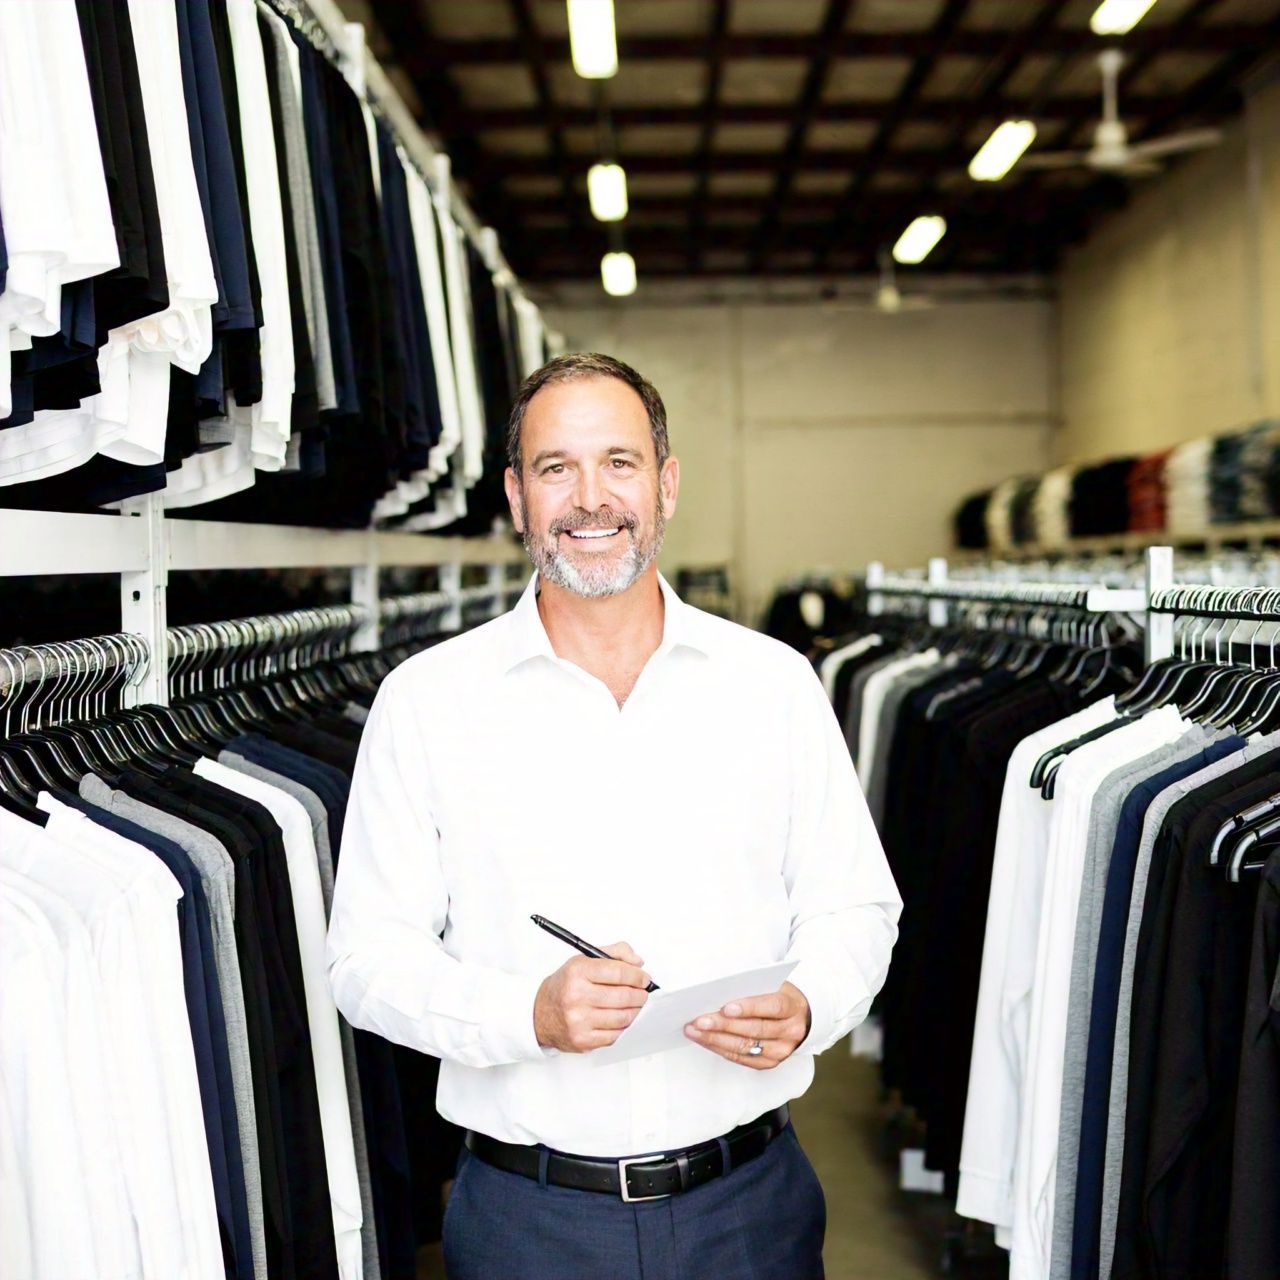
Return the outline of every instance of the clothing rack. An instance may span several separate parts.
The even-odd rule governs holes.
[[[930,561],[926,576],[887,575],[881,562],[873,562],[867,569],[868,612],[875,614],[882,613],[885,597],[910,597],[930,602],[929,621],[934,625],[946,625],[948,603],[984,603],[1029,607],[1052,607],[1092,613],[1132,613],[1146,611],[1148,591],[1140,588],[1116,588],[1089,582],[1015,582],[975,579],[948,579],[946,559],[935,558]]]
[[[501,250],[496,230],[481,223],[452,178],[451,159],[430,142],[377,60],[369,52],[363,23],[347,21],[334,0],[271,0],[276,10],[298,25],[311,41],[336,54],[337,65],[370,108],[388,123],[409,160],[415,165],[434,193],[447,204],[452,216],[478,249],[490,271],[522,305],[531,305]],[[547,338],[554,353],[564,348],[563,336],[548,331]]]
[[[125,685],[126,704],[167,702],[169,657],[166,587],[170,571],[308,568],[350,569],[352,604],[362,609],[350,643],[354,652],[379,648],[381,621],[380,569],[396,567],[435,567],[438,573],[439,592],[449,603],[442,609],[441,626],[447,630],[462,627],[465,610],[492,601],[505,608],[523,589],[525,554],[516,540],[498,536],[485,539],[450,538],[366,530],[335,530],[178,519],[165,514],[161,495],[153,494],[131,501],[125,514],[82,514],[0,509],[0,577],[51,575],[119,574],[121,595],[121,631],[139,637],[151,660],[137,682]],[[464,569],[483,569],[484,585],[463,586]]]
[[[267,675],[274,659],[280,669],[293,669],[330,657],[335,646],[362,652],[353,641],[370,625],[370,610],[358,603],[309,607],[280,613],[168,627],[163,648],[167,682],[196,675],[207,668],[215,654],[227,662],[264,662]],[[76,696],[102,697],[110,682],[98,687],[92,678],[119,671],[126,686],[139,684],[152,664],[152,652],[144,638],[131,632],[68,641],[0,648],[0,699],[8,699],[27,685],[70,680],[78,681]],[[523,585],[496,578],[491,584],[448,592],[416,593],[379,600],[376,610],[378,620],[392,625],[430,622],[429,632],[448,631],[462,624],[460,610],[478,608],[492,617],[504,611],[512,594],[523,590]],[[164,698],[153,700],[168,704],[168,684]],[[0,701],[0,710],[11,710]],[[86,687],[78,689],[82,676]]]

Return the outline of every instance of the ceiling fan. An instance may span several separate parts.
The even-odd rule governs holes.
[[[837,309],[873,310],[889,315],[932,309],[936,304],[935,299],[919,294],[904,295],[897,287],[894,262],[891,252],[883,247],[878,254],[880,277],[876,291],[865,300],[852,301],[846,298],[835,298]]]
[[[1105,173],[1116,173],[1128,176],[1142,176],[1159,172],[1162,158],[1215,146],[1223,139],[1221,131],[1214,128],[1191,129],[1136,143],[1129,143],[1127,128],[1118,113],[1118,77],[1125,60],[1120,49],[1105,49],[1097,55],[1102,78],[1103,114],[1094,131],[1092,148],[1085,151],[1031,151],[1021,158],[1019,166],[1046,170],[1082,167]]]

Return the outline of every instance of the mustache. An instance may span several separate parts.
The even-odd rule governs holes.
[[[638,517],[632,512],[611,513],[606,511],[598,513],[576,512],[554,520],[547,531],[554,536],[567,532],[600,529],[625,529],[632,533],[638,526]]]

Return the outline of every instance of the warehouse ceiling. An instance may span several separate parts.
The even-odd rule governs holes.
[[[1052,270],[1059,254],[1144,182],[1077,170],[1038,172],[1018,167],[1000,184],[976,184],[966,174],[969,160],[1001,119],[1030,118],[1040,130],[1033,150],[1088,147],[1100,111],[1099,40],[1087,26],[1098,0],[616,0],[619,73],[605,82],[580,79],[570,63],[565,0],[344,0],[344,10],[367,23],[371,46],[427,129],[447,149],[481,219],[495,226],[513,269],[530,281],[596,277],[611,232],[589,214],[585,177],[592,162],[615,157],[627,170],[631,209],[620,233],[643,275],[814,275],[867,271],[915,215],[941,212],[950,229],[929,263],[930,272],[999,273]],[[1117,42],[1128,58],[1120,80],[1120,110],[1134,141],[1190,126],[1221,123],[1240,111],[1242,82],[1280,43],[1280,0],[1159,0],[1139,26]]]

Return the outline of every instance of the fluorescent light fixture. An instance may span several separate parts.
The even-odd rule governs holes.
[[[606,222],[618,221],[624,218],[628,211],[627,187],[625,170],[619,164],[599,163],[590,167],[588,174],[588,190],[591,212],[596,219]]]
[[[1126,34],[1142,19],[1156,0],[1104,0],[1093,13],[1090,23],[1091,30],[1098,36],[1114,36]]]
[[[567,0],[568,22],[573,66],[579,76],[589,79],[605,79],[613,77],[617,73],[618,63],[613,0]]]
[[[973,158],[969,166],[969,176],[976,181],[998,181],[1007,175],[1034,139],[1037,131],[1034,123],[1028,120],[1011,120],[1000,123]]]
[[[941,239],[946,229],[945,218],[935,215],[919,216],[906,228],[893,248],[893,257],[897,262],[908,265],[914,265],[922,262]]]
[[[604,255],[601,264],[601,273],[604,290],[611,296],[620,297],[628,296],[635,292],[637,282],[635,261],[629,252],[612,252]]]

